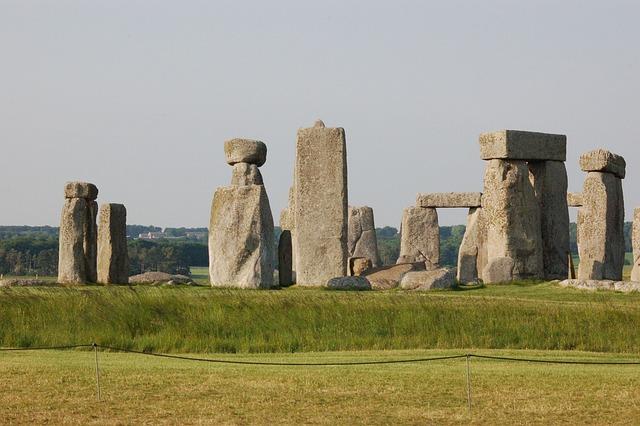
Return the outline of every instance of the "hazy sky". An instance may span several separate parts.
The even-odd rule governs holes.
[[[628,172],[624,184],[628,219],[640,199],[640,4],[636,1],[362,1],[134,1],[0,0],[0,224],[58,225],[66,180],[86,180],[99,185],[101,202],[122,202],[127,206],[130,223],[164,226],[207,226],[211,199],[215,188],[230,183],[231,168],[224,162],[223,141],[235,137],[256,138],[268,143],[268,160],[262,171],[276,221],[286,201],[293,171],[296,130],[322,118],[328,126],[346,128],[350,205],[372,205],[378,225],[399,226],[403,208],[412,205],[418,192],[481,191],[484,163],[479,159],[478,136],[481,132],[508,128],[567,134],[570,190],[580,191],[584,177],[576,159],[585,151],[602,146],[627,158]],[[441,224],[464,223],[465,212],[440,212]]]

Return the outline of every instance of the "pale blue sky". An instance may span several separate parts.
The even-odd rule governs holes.
[[[328,125],[344,127],[347,135],[350,205],[372,205],[378,225],[399,226],[403,208],[413,204],[417,192],[481,191],[483,167],[476,139],[481,132],[509,128],[567,134],[570,190],[580,190],[584,176],[576,164],[580,153],[602,146],[626,157],[629,175],[624,184],[628,216],[640,201],[640,107],[640,2],[632,1],[269,1],[56,1],[0,0],[0,224],[57,224],[63,200],[61,191],[66,180],[88,180],[99,185],[101,202],[125,202],[131,223],[165,226],[207,226],[212,192],[230,181],[231,168],[224,163],[223,140],[234,137],[262,139],[269,146],[268,162],[262,169],[276,222],[285,204],[293,170],[296,130],[322,118]],[[441,212],[441,224],[464,223],[464,212]]]

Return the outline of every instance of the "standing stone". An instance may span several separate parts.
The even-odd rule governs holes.
[[[544,277],[540,212],[533,187],[529,179],[529,169],[526,161],[488,160],[484,180],[484,189],[482,203],[486,227],[487,264],[482,273],[484,282],[494,282],[494,277],[498,277],[503,281]],[[513,265],[511,271],[506,271],[506,265]],[[495,273],[496,269],[500,269],[500,274]],[[510,264],[505,258],[512,260]]]
[[[291,231],[284,229],[281,232],[278,247],[278,259],[279,281],[280,286],[285,287],[289,286],[293,284],[292,257],[292,244]]]
[[[348,220],[348,251],[349,257],[353,257],[368,258],[371,262],[373,267],[380,267],[381,263],[378,252],[377,239],[375,229],[373,209],[367,206],[362,207],[349,207]]]
[[[481,222],[482,208],[470,208],[467,218],[466,230],[459,249],[457,273],[457,281],[461,283],[473,283],[478,281],[479,277],[478,271],[482,269],[485,265],[479,266],[480,258],[480,253],[485,249],[481,245],[482,239],[480,235],[482,227]]]
[[[582,193],[568,193],[567,196],[567,202],[569,207],[580,207],[584,204],[583,203]]]
[[[611,280],[618,281],[622,279],[625,255],[624,232],[624,203],[621,179],[612,173],[594,172],[589,172],[586,177],[583,190],[583,206],[579,209],[577,226],[578,232],[578,246],[580,261],[578,269],[578,280],[582,281],[593,280]]]
[[[634,211],[634,216],[632,232],[633,260],[634,259],[633,267],[630,280],[640,282],[640,208],[636,208]]]
[[[347,273],[347,170],[345,133],[343,128],[326,128],[320,121],[314,128],[303,128],[298,131],[294,184],[295,190],[295,208],[294,212],[295,230],[294,250],[296,259],[296,283],[303,286],[322,286],[331,278],[343,276]]]
[[[567,191],[568,183],[567,174],[564,162],[556,161],[529,162],[529,168],[540,210],[543,252],[544,278],[549,280],[564,279],[568,278],[568,263],[567,258],[570,251],[570,239],[569,216],[567,200]]]
[[[108,284],[127,284],[129,273],[129,262],[127,245],[126,224],[126,209],[124,205],[120,204],[103,204],[100,208],[100,221],[98,229],[98,247],[97,270],[97,278],[99,283]]]
[[[259,185],[221,187],[216,190],[212,204],[209,234],[210,280],[212,286],[248,288],[269,288],[273,286],[274,259],[274,225],[268,198],[264,186]]]
[[[411,207],[404,210],[400,233],[401,234],[400,255],[396,263],[407,263],[424,262],[428,270],[437,268],[440,260],[440,241],[437,209],[432,208]]]
[[[231,185],[237,186],[250,185],[263,185],[263,181],[262,176],[257,165],[241,162],[240,162],[233,165],[232,172],[232,176]]]
[[[59,262],[58,283],[79,283],[96,282],[97,278],[97,227],[96,223],[97,211],[97,204],[95,200],[99,192],[95,185],[84,182],[67,182],[64,189],[65,201],[61,216],[59,247]]]

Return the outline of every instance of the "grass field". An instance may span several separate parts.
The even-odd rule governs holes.
[[[465,360],[438,361],[429,363],[347,367],[267,367],[206,364],[117,353],[100,353],[102,402],[96,402],[95,389],[94,354],[90,351],[41,351],[37,352],[0,353],[0,422],[27,424],[57,423],[160,424],[418,424],[631,424],[640,418],[640,366],[588,366],[521,364],[503,361],[471,360],[472,408],[471,415],[467,410]],[[368,359],[382,360],[449,355],[459,351],[368,351],[358,352],[219,356],[228,359],[297,362],[350,361]],[[533,351],[477,351],[485,354],[587,360],[618,360],[621,356],[612,354],[556,353]],[[638,356],[624,358],[639,360]]]

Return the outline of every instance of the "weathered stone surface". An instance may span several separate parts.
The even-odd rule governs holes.
[[[501,260],[495,265],[495,261],[504,258],[513,259],[512,279],[544,278],[542,239],[540,211],[533,187],[529,179],[529,170],[526,162],[520,161],[491,160],[487,162],[484,180],[483,205],[483,215],[486,228],[487,263],[481,275],[484,282],[493,282],[497,278],[501,281],[510,281],[509,277],[497,272],[496,268],[504,272],[505,261]],[[485,275],[486,270],[490,275]]]
[[[360,257],[370,259],[374,267],[379,267],[381,263],[378,252],[377,239],[375,228],[373,210],[371,207],[365,206],[363,207],[349,207],[348,214],[348,255],[351,257]]]
[[[90,200],[96,200],[98,195],[98,188],[93,184],[85,182],[67,182],[64,188],[64,192],[65,198],[82,198]]]
[[[347,171],[345,134],[343,128],[326,128],[320,127],[304,128],[298,131],[295,175],[294,179],[295,195],[295,227],[294,242],[296,281],[299,286],[322,286],[333,277],[346,275],[348,254],[347,245]]]
[[[280,236],[278,247],[278,260],[279,282],[280,286],[285,287],[292,285],[294,283],[293,279],[292,258],[292,245],[291,230],[283,229]]]
[[[235,138],[224,142],[224,148],[226,160],[229,165],[234,165],[238,163],[246,163],[253,164],[259,167],[263,165],[266,161],[267,153],[267,147],[263,142],[255,140]]]
[[[371,284],[374,290],[386,290],[393,289],[399,286],[402,278],[407,272],[425,270],[425,262],[417,262],[415,263],[407,263],[381,267],[370,270],[364,274]]]
[[[633,256],[634,262],[632,271],[631,276],[631,280],[636,282],[640,282],[640,208],[636,208],[634,211],[634,216],[632,230],[632,238]]]
[[[558,284],[563,287],[570,287],[583,290],[588,290],[592,291],[603,290],[625,292],[640,292],[640,282],[630,282],[607,280],[564,280]]]
[[[326,284],[326,288],[333,290],[348,290],[363,291],[372,289],[370,282],[365,277],[359,276],[349,276],[345,277],[338,277],[330,279]]]
[[[481,216],[482,212],[482,208],[471,208],[468,214],[466,228],[459,250],[458,259],[457,278],[458,282],[465,283],[471,283],[479,281],[479,253],[484,249],[481,245],[482,240],[480,233],[482,228],[480,221],[482,220]]]
[[[86,262],[84,249],[85,235],[85,229],[90,214],[88,204],[86,200],[82,198],[67,198],[62,211],[59,235],[59,251],[58,282],[63,283],[72,283],[81,284],[87,282]]]
[[[578,268],[578,279],[582,281],[593,280],[611,280],[618,281],[622,279],[625,255],[624,234],[624,200],[621,180],[613,174],[597,172],[589,172],[585,179],[583,191],[583,206],[579,209],[577,226],[579,255],[580,261]]]
[[[400,254],[397,263],[405,263],[426,262],[428,269],[435,269],[439,263],[440,259],[440,243],[438,217],[436,209],[431,208],[411,207],[404,210],[401,228],[401,235]]]
[[[512,258],[504,257],[494,258],[489,260],[483,271],[483,280],[487,283],[496,283],[509,282],[517,278],[514,273],[515,263]]]
[[[183,275],[174,275],[162,272],[146,272],[146,273],[135,275],[128,278],[129,284],[150,284],[154,285],[167,284],[177,284],[194,285],[195,283],[190,277]]]
[[[566,136],[562,135],[533,132],[514,130],[504,130],[500,131],[482,134],[479,139],[481,151],[481,158],[484,160],[501,159],[510,160],[543,160],[566,161]]]
[[[129,261],[127,245],[126,224],[126,209],[124,205],[120,204],[103,204],[100,208],[100,220],[98,230],[97,279],[99,283],[108,284],[127,284],[129,276]]]
[[[248,186],[231,186],[218,188],[213,198],[209,231],[210,282],[212,286],[219,286],[249,288],[269,288],[273,286],[275,254],[274,239],[274,225],[268,198],[263,185],[250,185]]]
[[[255,164],[251,164],[242,162],[233,165],[232,174],[231,185],[237,186],[254,185],[263,185],[263,179],[259,169]]]
[[[570,243],[569,214],[567,200],[568,179],[565,164],[558,161],[545,161],[541,162],[530,162],[529,167],[536,197],[539,203],[542,237],[544,278],[549,280],[564,279],[568,278],[568,256],[570,252]]]
[[[404,290],[418,290],[422,291],[440,289],[450,289],[456,287],[456,273],[455,269],[441,268],[428,271],[418,271],[406,273],[402,278],[400,287]]]
[[[371,260],[368,258],[357,257],[349,258],[349,276],[360,276],[365,274],[365,273],[373,268]]]
[[[418,194],[416,204],[418,207],[429,208],[471,208],[480,207],[482,195],[481,193],[465,192],[450,192],[448,193],[428,193]]]
[[[626,163],[623,157],[612,153],[603,149],[598,149],[582,154],[580,158],[580,166],[583,171],[588,172],[601,172],[610,173],[621,179],[624,179],[626,174]]]
[[[98,206],[96,201],[87,200],[88,208],[88,217],[84,227],[84,240],[85,266],[87,281],[93,283],[97,282],[97,254],[98,248],[97,244],[98,230],[97,226]]]
[[[581,207],[583,204],[583,200],[582,193],[573,193],[569,192],[567,195],[567,202],[569,207]]]
[[[9,279],[4,279],[0,280],[0,287],[33,287],[52,286],[57,284],[53,282],[40,279],[24,278],[26,279],[11,278]]]

